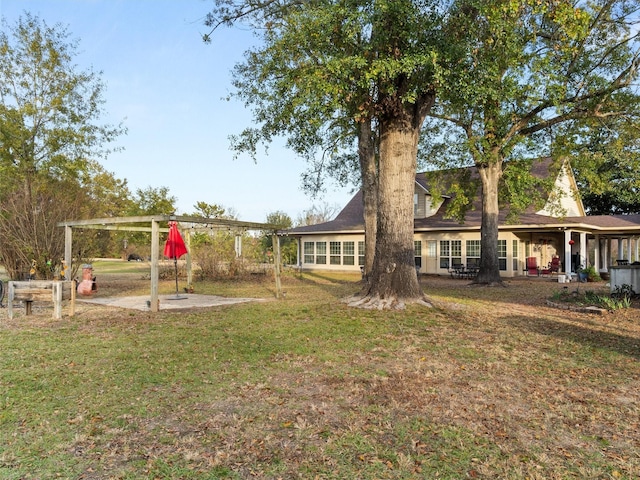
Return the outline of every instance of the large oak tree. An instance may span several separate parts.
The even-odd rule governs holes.
[[[254,2],[219,1],[209,20],[212,25],[250,18],[261,29],[263,43],[247,54],[247,60],[235,70],[235,83],[239,94],[254,109],[256,123],[278,125],[271,132],[287,135],[296,145],[305,143],[305,136],[296,133],[300,129],[310,133],[307,138],[314,142],[318,133],[346,123],[345,131],[357,132],[360,159],[366,159],[360,173],[375,171],[377,175],[363,181],[364,195],[375,194],[376,228],[375,254],[366,291],[353,304],[376,308],[401,306],[407,301],[422,301],[422,296],[415,272],[413,249],[413,198],[418,140],[423,122],[434,102],[439,76],[439,56],[446,43],[442,36],[443,10],[439,2],[375,1],[264,2],[259,6]]]
[[[450,17],[451,33],[461,50],[456,61],[465,68],[452,69],[440,92],[442,102],[432,112],[435,118],[449,122],[456,129],[449,145],[465,145],[467,158],[478,168],[482,187],[482,215],[480,272],[475,282],[491,284],[501,282],[497,252],[499,201],[501,180],[510,187],[508,196],[512,206],[524,205],[522,198],[528,191],[518,186],[529,173],[523,170],[504,175],[508,169],[515,170],[527,163],[506,160],[552,154],[549,141],[555,128],[567,122],[621,115],[636,102],[626,101],[637,75],[638,50],[636,21],[638,16],[638,2],[625,0],[597,0],[589,2],[564,0],[545,1],[535,0],[459,0]]]

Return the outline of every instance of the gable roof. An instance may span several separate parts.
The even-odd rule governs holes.
[[[524,212],[519,215],[517,223],[508,223],[507,218],[509,211],[505,208],[500,210],[499,217],[500,229],[518,230],[527,229],[563,228],[567,227],[591,230],[615,231],[616,230],[625,231],[636,228],[640,233],[640,215],[614,216],[574,216],[562,218],[552,216],[531,204]],[[463,221],[447,217],[447,208],[455,198],[442,194],[443,201],[435,215],[414,219],[414,231],[446,230],[451,231],[472,230],[481,230],[482,207],[480,194],[474,198],[472,207],[467,211]],[[288,230],[288,234],[321,234],[360,233],[364,232],[364,214],[362,192],[358,191],[333,220],[321,224],[298,227]],[[538,178],[556,177],[556,187],[561,173],[564,171],[568,178],[568,188],[577,191],[575,180],[567,162],[554,162],[550,157],[534,162],[531,169],[532,175]],[[464,172],[472,178],[480,178],[476,166],[442,171],[443,177],[449,179],[442,190],[446,193],[450,189],[452,178]],[[430,192],[430,171],[416,174],[416,184],[426,192]],[[579,194],[575,199],[578,204],[578,211],[585,212]],[[552,192],[542,192],[549,198]]]

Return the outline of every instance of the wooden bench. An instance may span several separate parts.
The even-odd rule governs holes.
[[[7,305],[9,318],[13,319],[13,301],[23,301],[25,304],[26,315],[32,315],[32,305],[34,301],[52,302],[54,306],[53,318],[58,319],[62,318],[62,300],[70,300],[70,310],[69,315],[74,317],[75,311],[75,300],[76,296],[75,281],[60,281],[33,280],[29,281],[8,281],[8,294]]]

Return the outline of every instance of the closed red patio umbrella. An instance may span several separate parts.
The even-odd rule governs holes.
[[[175,268],[176,297],[178,297],[178,277],[177,260],[183,255],[188,253],[186,246],[177,226],[177,222],[173,221],[169,221],[169,231],[164,248],[164,256],[173,259]]]

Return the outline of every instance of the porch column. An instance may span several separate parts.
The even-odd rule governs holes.
[[[585,267],[588,263],[587,250],[587,238],[586,233],[582,232],[578,235],[580,235],[580,256],[582,260],[584,258],[585,263]]]
[[[571,260],[572,250],[572,246],[570,243],[572,232],[571,230],[565,230],[564,233],[564,272],[567,273],[571,272],[571,267],[572,265]]]
[[[610,264],[611,248],[611,238],[607,237],[605,242],[604,263],[605,261],[603,271],[608,271],[608,268]]]
[[[617,239],[617,254],[616,258],[619,260],[623,258],[622,256],[623,254],[623,248],[622,239],[623,238],[619,237]]]
[[[600,266],[602,262],[601,260],[600,243],[600,236],[596,234],[595,236],[594,257],[594,266],[597,272],[601,271],[601,267]]]
[[[627,239],[627,257],[626,257],[629,263],[632,263],[632,239],[633,238],[629,237]]]

